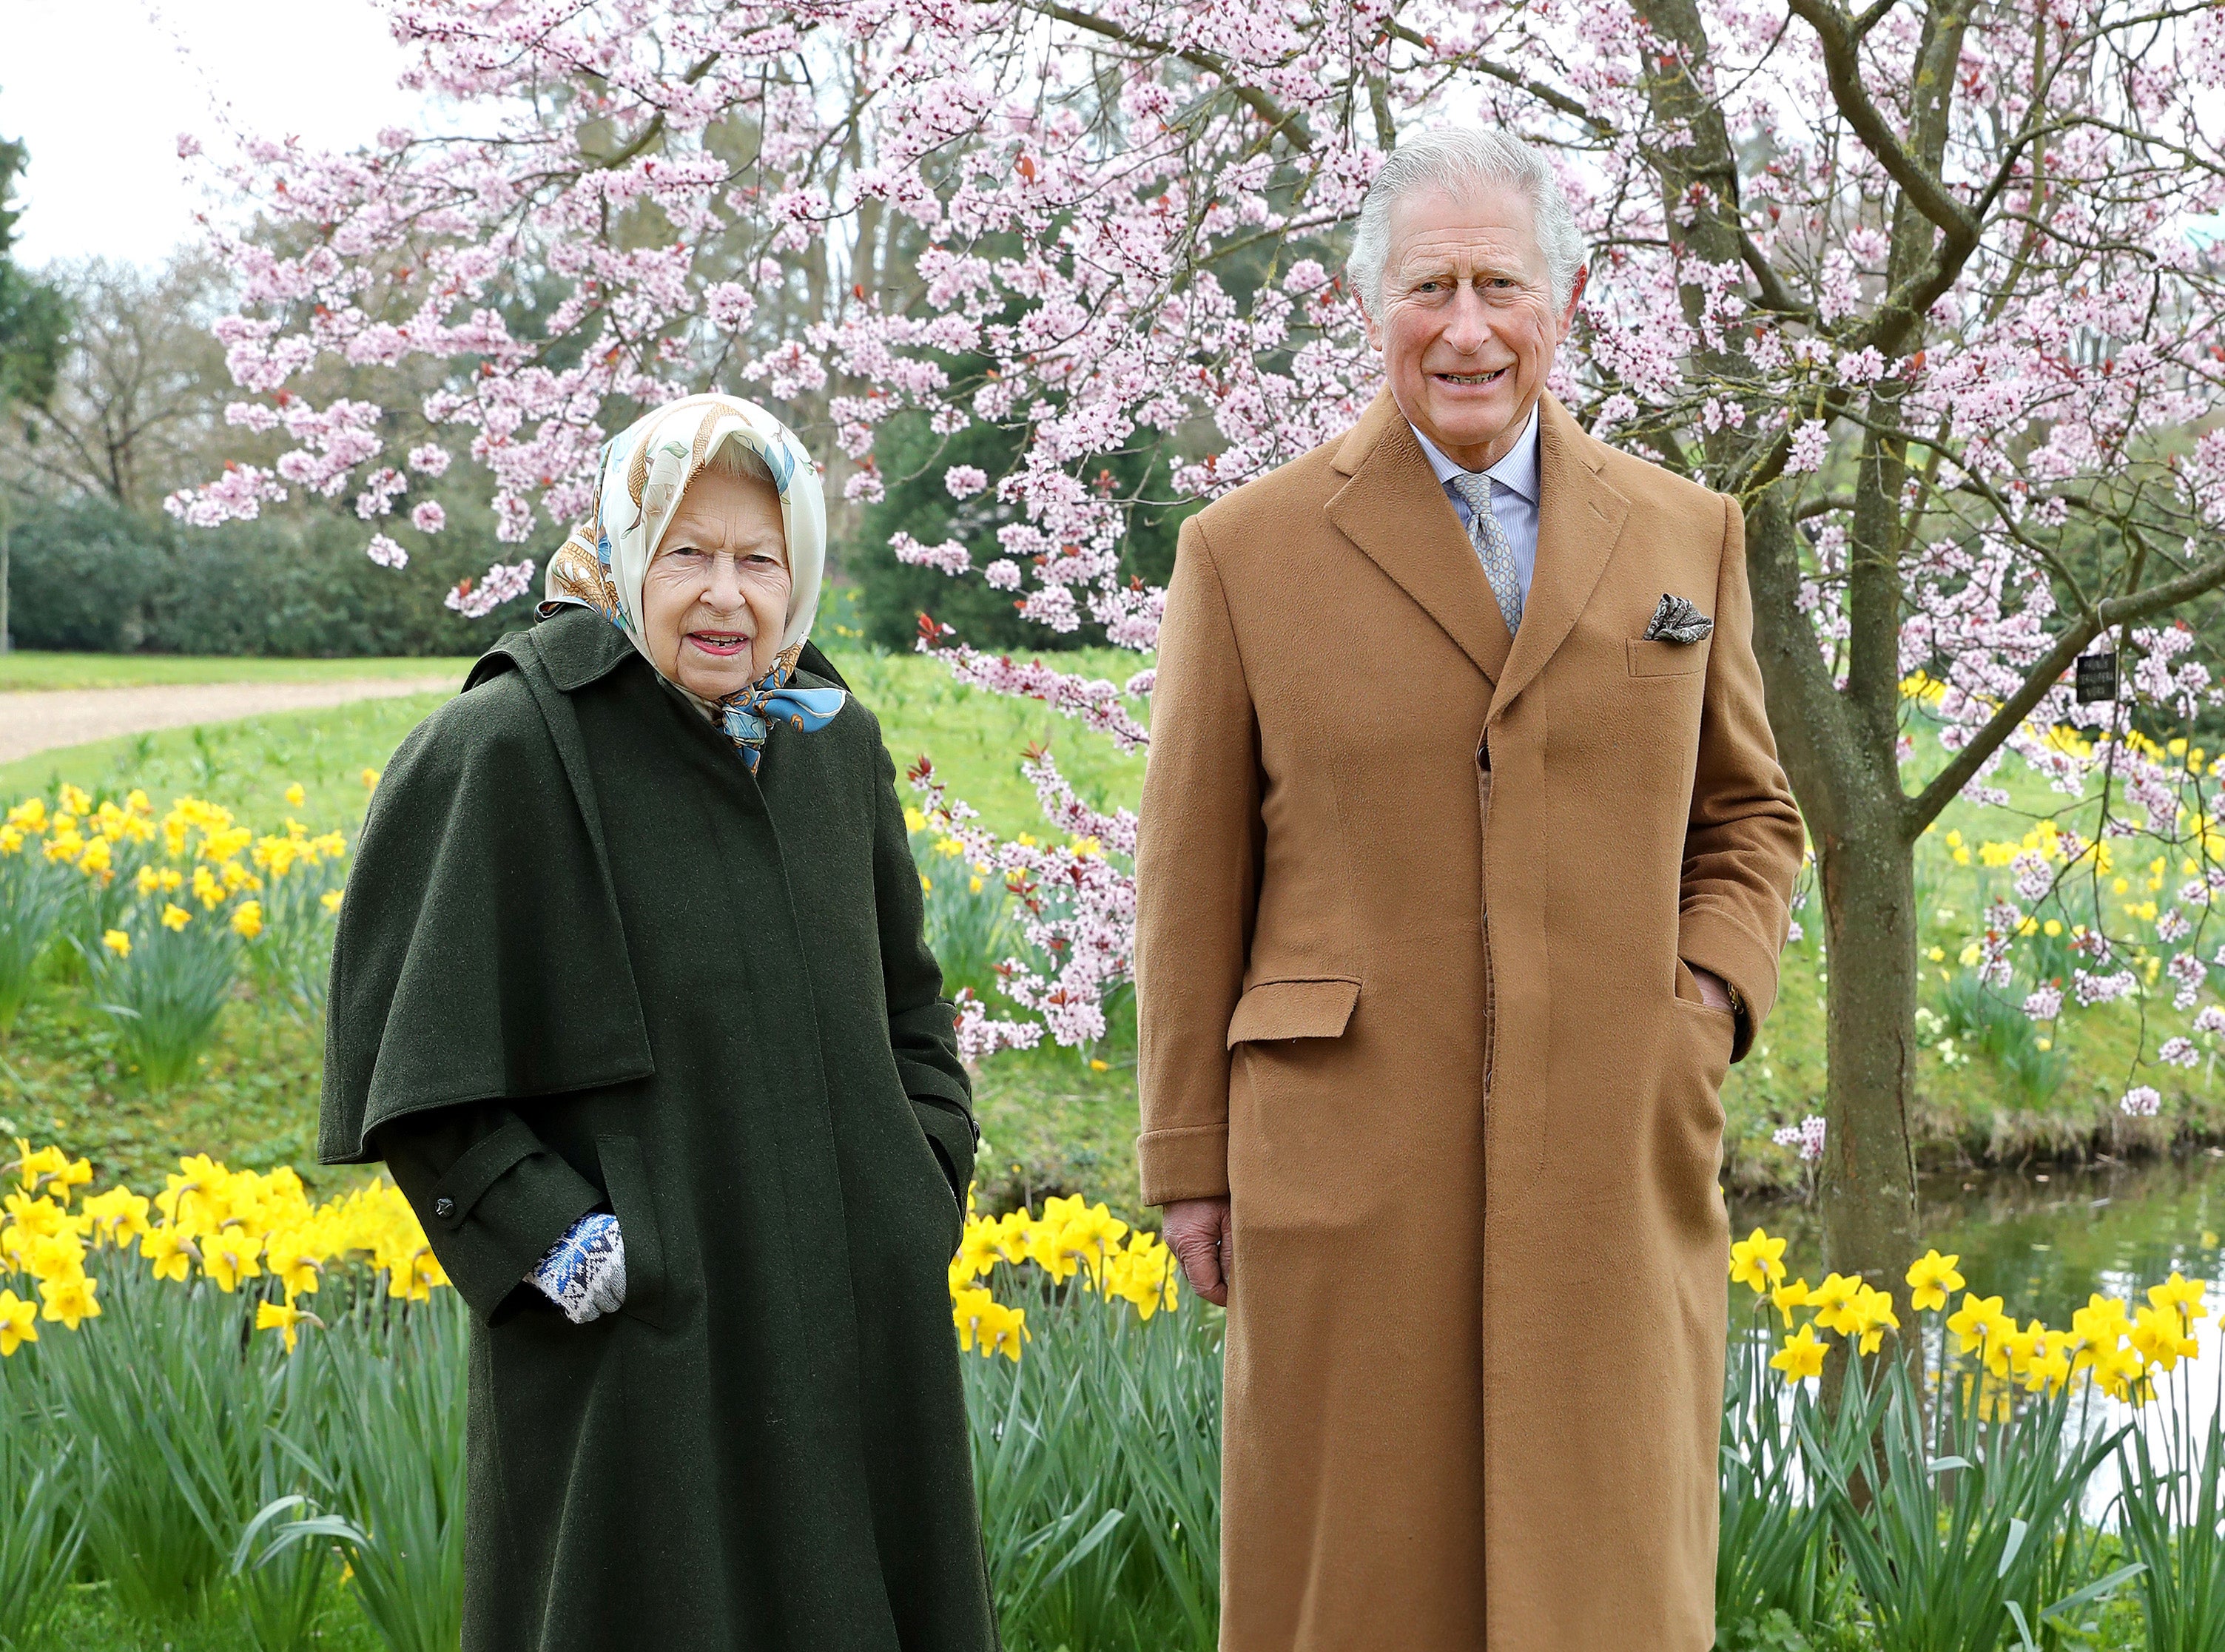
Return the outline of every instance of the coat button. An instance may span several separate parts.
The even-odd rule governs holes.
[[[443,1197],[435,1200],[434,1206],[434,1214],[439,1218],[446,1218],[453,1215],[454,1209],[454,1202],[451,1198]]]

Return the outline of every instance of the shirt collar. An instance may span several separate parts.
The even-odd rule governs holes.
[[[1495,483],[1510,490],[1533,505],[1537,503],[1539,492],[1537,457],[1539,409],[1534,403],[1525,427],[1511,451],[1484,473]],[[1440,484],[1448,484],[1456,477],[1467,472],[1448,457],[1417,427],[1410,426]]]

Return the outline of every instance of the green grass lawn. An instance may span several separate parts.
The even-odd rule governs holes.
[[[325,659],[199,656],[16,651],[0,655],[0,693],[49,690],[131,687],[163,685],[229,682],[288,682],[453,676],[459,680],[472,661],[465,657]]]
[[[320,1050],[316,1030],[245,999],[233,1005],[201,1077],[158,1100],[115,1077],[106,1022],[74,984],[55,981],[0,1054],[0,1120],[92,1154],[104,1172],[144,1180],[183,1151],[207,1149],[257,1168],[289,1161],[308,1173]],[[161,807],[184,792],[210,798],[261,831],[294,815],[315,830],[358,826],[368,794],[361,772],[382,768],[395,746],[441,699],[433,694],[159,732],[38,755],[0,768],[0,801],[53,790],[64,779],[111,794],[143,786]],[[2165,1117],[2225,1135],[2225,1098],[2214,1059],[2190,1072],[2130,1071],[2139,1037],[2138,1006],[2117,1005],[2068,1016],[2057,1030],[2065,1073],[2045,1095],[2035,1095],[1987,1056],[1925,1045],[1918,1056],[1922,1149],[1933,1162],[1999,1161],[2156,1145],[2161,1128],[2121,1118],[2114,1103],[2132,1081],[2153,1082],[2166,1096]],[[829,655],[878,717],[900,771],[923,754],[1000,835],[1042,826],[1033,794],[1017,769],[1028,744],[1048,747],[1080,794],[1101,806],[1133,805],[1144,763],[1045,707],[956,686],[939,665],[915,655],[878,655],[838,638]],[[984,1203],[1000,1206],[1057,1192],[1086,1191],[1136,1213],[1132,1034],[1087,1053],[1049,1048],[997,1057],[979,1076],[979,1101],[988,1145],[979,1169]],[[1813,902],[1800,915],[1809,934],[1786,952],[1778,1004],[1753,1055],[1725,1084],[1728,1179],[1746,1189],[1797,1186],[1802,1171],[1770,1133],[1823,1107],[1824,1028],[1821,915]],[[1937,1008],[1986,901],[2008,890],[2009,873],[1955,864],[1945,834],[1960,830],[1970,842],[2019,836],[2029,823],[2020,813],[1957,802],[1918,851],[1926,944],[1941,946],[1949,967],[1926,966],[1926,1004]],[[1135,656],[1105,651],[1055,656],[1061,667],[1125,680]],[[2012,764],[2002,780],[2025,813],[2051,807],[2046,790]],[[247,661],[256,666],[354,667],[353,661]],[[282,794],[295,782],[307,794],[297,810]]]

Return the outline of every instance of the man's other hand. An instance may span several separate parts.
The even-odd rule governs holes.
[[[1204,1300],[1225,1307],[1227,1302],[1227,1281],[1233,1261],[1229,1197],[1174,1200],[1163,1207],[1161,1237],[1180,1262],[1191,1288]]]
[[[1708,1007],[1734,1013],[1734,1006],[1727,984],[1721,978],[1711,972],[1695,966],[1688,966],[1703,1001]]]

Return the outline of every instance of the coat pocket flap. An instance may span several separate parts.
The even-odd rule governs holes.
[[[1239,1043],[1309,1038],[1334,1038],[1342,1036],[1360,991],[1359,981],[1342,978],[1262,981],[1243,992],[1227,1028],[1227,1044],[1231,1049]]]

